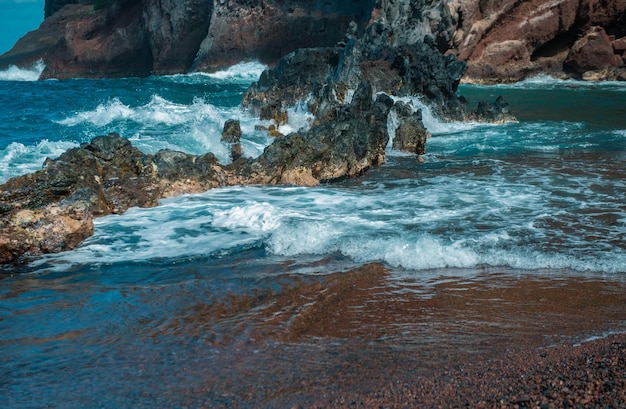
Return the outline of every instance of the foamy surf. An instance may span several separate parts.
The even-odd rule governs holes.
[[[13,65],[3,71],[0,71],[0,81],[38,81],[45,68],[45,64],[42,60],[38,60],[33,66],[27,68],[19,67]]]
[[[359,191],[319,188],[239,187],[212,190],[203,194],[167,199],[157,209],[134,209],[121,216],[110,216],[96,220],[96,234],[76,250],[43,258],[35,263],[67,268],[67,264],[148,262],[159,259],[215,256],[253,247],[264,248],[268,254],[286,259],[311,256],[328,257],[338,253],[358,263],[381,262],[396,268],[419,271],[448,268],[479,269],[483,266],[501,266],[525,270],[562,269],[582,271],[624,272],[626,253],[614,244],[620,231],[605,231],[605,237],[595,250],[578,237],[585,231],[570,232],[569,224],[555,229],[553,218],[563,224],[567,219],[567,210],[561,215],[549,215],[551,192],[535,187],[536,183],[500,185],[496,180],[486,179],[480,185],[434,179],[423,185],[410,182],[364,194]],[[567,195],[580,195],[583,191],[572,186]],[[589,206],[604,208],[607,204],[590,202]],[[559,247],[550,245],[557,237]],[[571,220],[572,229],[580,221]],[[576,203],[563,203],[565,208]]]
[[[609,89],[615,91],[626,91],[626,82],[622,81],[591,81],[572,79],[573,78],[566,79],[558,78],[544,74],[540,74],[517,82],[485,86],[477,85],[473,85],[473,87],[480,88],[488,88],[501,89],[506,88],[529,89],[542,89],[577,88],[585,89],[592,88],[596,88]]]
[[[400,101],[409,105],[414,113],[415,112],[420,109],[422,117],[422,121],[426,130],[434,136],[437,135],[459,133],[480,127],[489,126],[488,124],[481,123],[470,121],[447,121],[442,119],[434,112],[430,106],[422,101],[422,99],[416,96],[408,97],[391,97],[396,101]],[[395,134],[396,123],[392,123],[388,129],[391,135]]]
[[[25,145],[17,142],[13,142],[4,149],[0,149],[0,183],[3,183],[10,178],[22,175],[22,174],[31,173],[41,169],[46,158],[56,158],[67,150],[78,145],[72,142],[51,142],[47,140],[43,140],[35,145]]]
[[[247,82],[253,82],[258,80],[263,71],[269,68],[265,65],[255,61],[250,62],[243,62],[230,67],[228,69],[206,74],[207,76],[215,79],[228,81],[231,80]]]
[[[94,109],[77,112],[55,122],[63,126],[80,129],[91,137],[115,131],[127,137],[141,150],[146,153],[154,153],[161,149],[170,149],[198,155],[213,152],[222,163],[230,163],[230,147],[221,141],[221,134],[225,120],[235,118],[240,120],[243,134],[242,139],[242,148],[245,156],[257,157],[272,140],[266,132],[255,129],[259,122],[255,117],[237,107],[222,107],[211,104],[200,98],[195,98],[191,104],[175,103],[155,94],[145,105],[133,106],[124,103],[117,97],[100,104]],[[304,115],[294,111],[287,126],[298,126],[306,120]]]

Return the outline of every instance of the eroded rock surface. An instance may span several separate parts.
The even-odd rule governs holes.
[[[221,165],[212,153],[199,156],[168,150],[162,150],[153,155],[142,153],[127,140],[116,134],[98,137],[91,142],[69,150],[54,160],[47,160],[43,169],[35,173],[12,178],[0,187],[0,262],[9,262],[26,253],[32,255],[62,251],[73,248],[93,233],[93,218],[110,214],[119,214],[131,207],[150,207],[158,205],[158,199],[186,193],[199,193],[219,186],[254,184],[279,184],[316,185],[322,180],[331,180],[360,174],[368,168],[383,162],[385,147],[389,139],[387,131],[387,114],[393,103],[389,97],[379,95],[374,101],[372,86],[365,81],[360,84],[350,104],[333,105],[337,113],[336,118],[313,125],[310,130],[280,137],[257,159],[241,158],[228,165]]]
[[[626,0],[599,1],[595,0],[533,0],[520,2],[512,0],[485,1],[481,0],[454,0],[445,4],[450,21],[455,26],[450,48],[457,56],[468,63],[467,79],[486,83],[516,81],[541,73],[551,74],[557,76],[572,75],[581,77],[580,70],[588,68],[567,57],[572,53],[574,45],[594,26],[600,27],[611,37],[620,38],[626,35]],[[599,60],[595,59],[593,70],[616,65],[623,68],[624,62],[618,49],[609,52],[605,47],[603,54],[609,53],[615,55],[606,57],[598,67]]]
[[[376,33],[376,38],[392,49],[420,44],[426,36],[432,37],[438,51],[452,53],[468,64],[467,80],[485,82],[515,81],[541,73],[582,78],[586,72],[606,72],[613,79],[626,75],[624,65],[626,51],[619,39],[626,37],[626,0],[532,0],[528,1],[500,0],[493,1],[477,0],[340,0],[331,2],[300,0],[232,0],[224,1],[202,0],[46,0],[46,19],[39,29],[22,38],[12,50],[0,57],[0,69],[9,65],[28,66],[41,58],[47,66],[43,78],[135,76],[221,69],[244,60],[258,60],[273,66],[280,58],[299,48],[326,47],[346,42],[346,31],[358,36],[369,30]],[[587,66],[577,44],[593,32],[595,26],[608,34],[602,41],[602,57],[594,56],[592,65]],[[375,43],[360,50],[370,59],[379,60],[386,49]]]
[[[104,77],[143,76],[153,74],[168,74],[192,71],[212,71],[224,68],[245,60],[256,60],[273,65],[283,56],[300,47],[329,46],[342,40],[352,21],[364,28],[374,6],[374,0],[341,0],[332,2],[297,0],[287,2],[278,0],[232,0],[224,1],[200,0],[46,0],[46,18],[39,29],[20,39],[14,48],[0,57],[0,68],[11,65],[28,66],[41,59],[47,65],[42,78]]]

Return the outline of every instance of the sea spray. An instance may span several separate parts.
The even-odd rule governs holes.
[[[25,81],[27,82],[40,80],[39,79],[42,73],[45,68],[45,64],[42,60],[38,60],[32,67],[28,68],[21,68],[14,65],[11,66],[5,70],[0,72],[0,81]]]

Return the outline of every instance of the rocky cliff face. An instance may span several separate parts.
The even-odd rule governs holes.
[[[386,32],[391,47],[420,43],[426,35],[432,36],[440,52],[453,53],[468,64],[467,79],[486,82],[514,81],[540,73],[593,78],[626,79],[624,64],[626,57],[626,0],[372,0],[46,0],[45,11],[47,18],[39,29],[20,40],[14,49],[0,57],[0,69],[12,64],[24,66],[42,58],[48,67],[43,77],[66,77],[129,76],[215,70],[246,60],[258,60],[273,65],[281,57],[298,48],[329,46],[342,41],[353,20],[359,34],[373,25]]]
[[[540,73],[581,76],[587,72],[605,70],[605,78],[626,76],[623,72],[625,56],[621,45],[626,35],[626,0],[532,0],[526,1],[504,0],[452,0],[446,4],[446,13],[454,26],[454,34],[450,46],[452,51],[468,63],[467,79],[488,82],[515,81]]]
[[[328,46],[342,40],[352,20],[362,28],[370,17],[375,0],[291,0],[47,0],[45,7],[47,17],[39,29],[23,37],[13,49],[0,57],[0,68],[11,65],[26,66],[42,58],[47,67],[43,78],[134,76],[179,73],[194,70],[214,70],[223,68],[244,60],[256,60],[273,65],[282,56],[300,47]]]

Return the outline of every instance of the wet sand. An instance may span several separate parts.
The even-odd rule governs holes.
[[[346,272],[315,276],[284,276],[261,282],[255,290],[245,294],[229,294],[218,302],[198,304],[164,330],[186,336],[199,336],[213,330],[212,345],[220,351],[201,389],[185,392],[205,397],[203,407],[286,407],[319,408],[484,407],[495,408],[626,407],[626,280],[618,276],[486,271],[479,274],[432,274],[431,278],[416,280],[409,275],[391,271],[378,264],[371,264]]]

